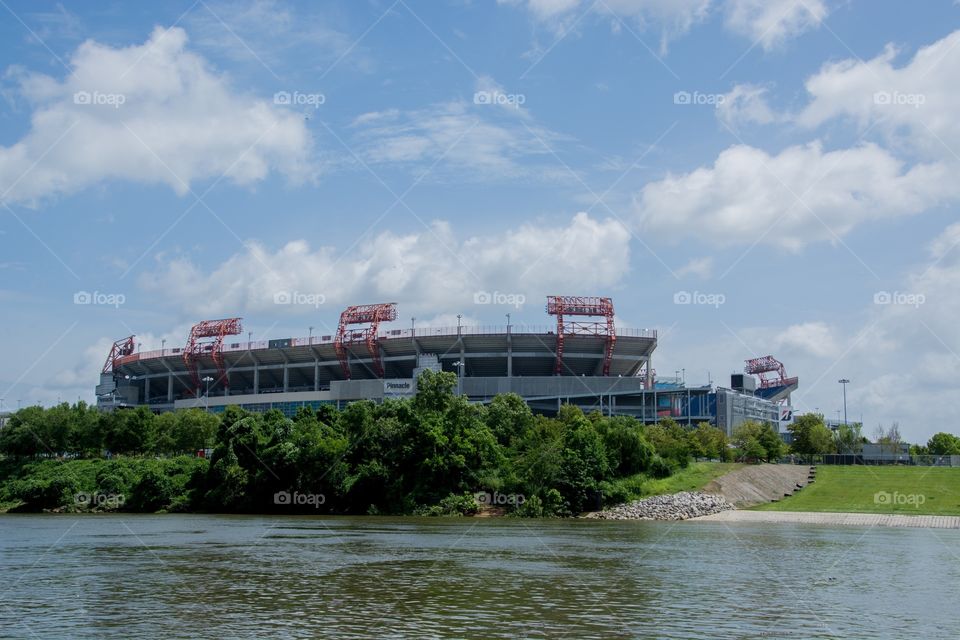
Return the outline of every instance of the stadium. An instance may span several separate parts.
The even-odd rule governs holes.
[[[107,356],[96,391],[98,406],[105,410],[144,405],[157,412],[196,407],[218,412],[233,404],[255,412],[277,409],[290,416],[301,406],[344,405],[353,401],[409,397],[415,393],[417,376],[423,370],[450,371],[458,375],[457,391],[473,402],[488,402],[499,393],[517,393],[538,413],[553,414],[565,402],[610,415],[631,415],[649,424],[667,416],[689,426],[706,421],[730,432],[747,418],[779,425],[790,417],[789,398],[799,381],[787,377],[782,364],[771,356],[749,360],[743,374],[733,374],[730,387],[686,386],[681,378],[658,378],[652,364],[657,342],[657,330],[615,328],[613,301],[605,297],[547,296],[546,313],[554,318],[553,326],[468,326],[397,329],[380,327],[397,319],[396,303],[350,306],[342,312],[336,334],[257,341],[239,339],[243,331],[241,318],[202,321],[193,326],[183,347],[138,352],[134,335],[116,341]]]

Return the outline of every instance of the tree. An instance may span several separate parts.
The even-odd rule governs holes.
[[[943,432],[939,432],[930,438],[927,444],[927,450],[932,455],[960,455],[960,438],[952,434]]]
[[[596,492],[600,483],[609,471],[609,462],[603,440],[591,422],[584,417],[580,409],[571,405],[565,405],[559,413],[558,420],[567,427],[563,440],[563,450],[561,456],[560,491],[574,514],[583,511],[586,506],[590,506],[590,496]]]
[[[768,423],[759,423],[752,421],[745,421],[733,432],[733,442],[738,450],[741,458],[748,459],[754,459],[769,462],[777,460],[782,456],[784,448],[783,442],[776,430]]]
[[[702,456],[711,459],[723,461],[729,459],[728,439],[724,431],[711,425],[706,422],[701,422],[694,431],[689,432],[690,438],[698,443]]]
[[[765,458],[767,462],[774,462],[780,459],[784,454],[786,447],[777,430],[770,423],[765,423],[760,431],[759,441],[765,452]]]
[[[644,436],[642,426],[635,418],[623,416],[606,418],[595,412],[591,417],[591,421],[601,436],[608,455],[609,465],[612,474],[618,476],[626,476],[635,474],[647,470],[656,451]]]
[[[153,450],[156,434],[156,416],[145,405],[129,409],[120,409],[110,413],[102,414],[101,419],[104,432],[104,447],[113,452],[123,454],[141,454]]]
[[[830,431],[825,425],[821,414],[808,413],[798,417],[788,428],[794,438],[790,449],[796,454],[810,457],[827,453],[833,450],[833,437]]]
[[[43,442],[41,434],[44,430],[45,414],[43,408],[36,406],[31,406],[19,410],[10,417],[6,426],[0,433],[0,449],[5,454],[16,458],[25,457],[35,457],[40,454],[50,451]]]
[[[220,421],[217,416],[200,409],[195,408],[176,412],[176,420],[173,431],[173,451],[179,453],[186,453],[191,454],[200,449],[208,448],[213,444],[215,435]]]
[[[895,454],[899,454],[902,437],[899,430],[899,423],[894,421],[888,429],[884,429],[883,425],[878,425],[876,432],[877,443],[881,448],[881,455],[885,450]]]
[[[862,425],[858,423],[840,425],[834,433],[834,440],[836,453],[841,454],[859,454],[862,450]]]
[[[486,420],[488,426],[500,444],[505,446],[509,445],[514,438],[522,438],[533,427],[534,417],[529,407],[519,394],[510,393],[497,395],[487,407]]]
[[[178,417],[178,412],[166,412],[157,416],[154,422],[155,430],[155,435],[153,445],[154,454],[168,454],[174,452],[176,449],[174,442],[174,434]]]
[[[672,461],[681,467],[686,467],[691,457],[690,446],[686,430],[671,418],[664,418],[657,424],[647,427],[645,431],[646,436],[661,457],[668,461]]]

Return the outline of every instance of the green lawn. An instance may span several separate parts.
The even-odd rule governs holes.
[[[635,500],[654,495],[669,494],[685,491],[693,491],[701,489],[712,480],[744,465],[736,463],[702,462],[694,462],[669,477],[661,479],[650,478],[642,474],[616,480],[614,484],[620,489],[626,492],[625,500]]]
[[[866,466],[817,466],[816,482],[793,495],[780,501],[753,507],[759,510],[824,512],[834,512],[960,515],[960,468],[891,466],[887,467]]]

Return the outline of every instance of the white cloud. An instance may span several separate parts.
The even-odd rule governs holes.
[[[960,376],[960,340],[956,320],[960,311],[960,256],[956,250],[950,250],[960,235],[959,225],[953,224],[930,244],[930,263],[919,265],[903,279],[898,291],[901,302],[911,302],[906,296],[923,295],[922,304],[896,304],[896,297],[891,304],[874,305],[869,322],[876,324],[849,363],[857,369],[865,386],[854,391],[856,399],[888,421],[899,420],[917,440],[924,440],[944,425],[958,424],[960,411],[956,405],[956,381]],[[885,347],[880,350],[875,349],[877,342]],[[931,407],[936,418],[930,422]]]
[[[51,376],[50,387],[66,392],[73,390],[82,389],[84,395],[89,392],[93,382],[98,381],[103,365],[116,338],[102,336],[82,349],[80,358],[71,366],[63,364],[58,371]],[[161,340],[166,340],[166,349],[182,346],[185,342],[190,326],[181,325],[173,330],[161,335],[148,332],[135,335],[138,350],[142,344],[142,351],[160,348]]]
[[[597,15],[613,19],[612,25],[615,31],[620,31],[620,20],[629,20],[631,29],[657,28],[661,33],[661,52],[665,52],[668,42],[687,32],[695,24],[702,21],[707,17],[712,0],[607,0],[598,4],[585,0],[511,0],[498,0],[499,4],[525,5],[535,20],[559,34],[569,33],[584,11],[594,11]]]
[[[580,0],[529,0],[528,5],[529,11],[538,19],[543,20],[547,20],[568,12],[578,7]],[[518,4],[518,0],[497,0],[501,4]]]
[[[712,257],[708,257],[695,258],[691,259],[688,263],[675,271],[676,277],[682,277],[686,275],[693,275],[700,278],[708,278],[712,273],[714,261]]]
[[[166,184],[182,195],[194,181],[223,176],[240,185],[262,180],[272,169],[298,180],[307,176],[310,140],[300,116],[277,107],[267,101],[232,91],[225,77],[212,71],[203,59],[187,50],[187,37],[183,29],[156,29],[145,43],[119,49],[88,40],[79,47],[70,60],[71,74],[61,81],[41,74],[25,74],[17,69],[22,95],[33,107],[30,130],[18,141],[0,151],[0,200],[32,203],[51,196],[74,192],[108,179]]]
[[[298,5],[293,12],[290,5],[272,0],[228,0],[223,2],[205,2],[188,13],[185,20],[197,46],[233,60],[266,66],[271,73],[287,58],[295,57],[300,69],[312,71],[323,69],[335,60],[341,65],[351,64],[354,68],[369,69],[372,63],[361,43],[335,26],[334,13],[320,3]]]
[[[474,307],[480,315],[489,307],[473,306],[477,292],[523,295],[527,304],[539,305],[546,293],[604,290],[621,282],[629,267],[629,230],[613,219],[599,220],[581,212],[559,229],[548,224],[527,224],[501,234],[459,240],[446,222],[434,222],[428,230],[401,235],[384,231],[352,253],[342,254],[330,247],[311,249],[304,240],[292,241],[274,252],[253,241],[215,269],[198,265],[188,258],[160,259],[157,272],[140,277],[140,285],[148,291],[160,294],[193,316],[233,315],[250,311],[284,313],[317,313],[312,301],[322,299],[322,311],[337,313],[344,305],[378,301],[403,302],[410,313],[437,313]],[[276,304],[277,293],[300,294],[303,304]]]
[[[833,334],[833,329],[824,322],[808,322],[789,326],[773,340],[777,350],[784,349],[793,349],[805,351],[817,357],[826,357],[838,354],[838,344]]]
[[[865,222],[919,213],[947,199],[956,197],[960,188],[952,178],[953,168],[943,164],[920,164],[908,169],[884,149],[870,143],[849,149],[825,152],[819,142],[807,145],[790,147],[775,155],[747,145],[733,146],[722,152],[712,167],[702,167],[684,175],[670,176],[645,186],[635,202],[639,223],[644,230],[664,233],[675,238],[694,235],[722,245],[750,244],[756,241],[796,250],[813,241],[833,241]]]
[[[779,349],[792,374],[799,372],[802,381],[794,402],[809,411],[816,405],[829,417],[842,406],[836,380],[843,377],[853,380],[847,389],[851,419],[858,419],[861,410],[867,420],[867,434],[872,436],[877,423],[899,421],[908,441],[922,442],[945,425],[958,424],[960,411],[956,403],[956,381],[960,376],[960,334],[955,320],[960,313],[960,253],[949,249],[960,237],[960,225],[954,224],[943,231],[929,246],[930,262],[915,265],[897,284],[883,287],[892,299],[864,300],[862,313],[848,314],[847,318],[860,318],[845,329],[840,328],[841,320],[811,322],[792,326],[783,331],[766,330],[764,339],[749,343],[757,348]]]
[[[597,15],[612,18],[614,31],[621,31],[620,20],[626,20],[631,29],[659,29],[661,34],[660,51],[665,52],[669,42],[688,32],[697,24],[705,21],[716,3],[712,0],[607,0],[595,4],[585,0],[497,0],[501,4],[526,6],[534,20],[560,35],[566,34],[581,20],[582,12],[592,10]],[[811,29],[817,28],[829,13],[826,0],[727,0],[724,4],[724,24],[727,29],[758,43],[765,50],[771,50]]]
[[[787,40],[795,37],[811,29],[817,28],[829,12],[825,0],[727,0],[726,6],[725,25],[732,31],[751,39],[768,51],[781,45]]]
[[[831,119],[842,116],[854,119],[864,128],[871,127],[889,136],[891,140],[920,152],[928,157],[953,158],[960,154],[960,120],[956,116],[960,106],[960,92],[956,80],[960,73],[960,29],[930,45],[922,48],[903,66],[895,67],[898,50],[890,45],[880,55],[866,62],[852,59],[826,65],[805,83],[812,100],[796,119],[803,125],[816,127]]]
[[[430,168],[432,176],[456,171],[461,179],[519,178],[568,179],[570,174],[558,167],[549,151],[566,138],[538,126],[524,123],[526,114],[511,107],[454,101],[412,111],[391,110],[361,114],[350,125],[357,131],[352,142],[359,155],[368,163],[405,163],[421,165],[422,169]],[[530,157],[547,159],[542,165],[530,163]],[[496,87],[491,81],[477,86]]]
[[[769,124],[781,120],[782,116],[778,115],[771,109],[766,100],[767,88],[749,84],[736,84],[732,90],[724,95],[724,99],[716,105],[717,116],[726,126],[735,131],[745,124]]]
[[[661,29],[660,53],[665,53],[669,42],[686,33],[696,24],[706,19],[712,0],[606,0],[598,5],[600,12],[613,14],[617,18],[633,19],[643,28],[652,27]]]

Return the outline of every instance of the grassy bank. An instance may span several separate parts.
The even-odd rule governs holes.
[[[873,513],[915,515],[960,515],[960,469],[935,467],[910,467],[818,466],[816,482],[790,497],[777,502],[758,506],[756,510],[789,511]]]
[[[744,465],[737,463],[703,462],[695,462],[665,478],[651,478],[643,474],[639,474],[618,480],[614,484],[617,490],[618,497],[623,497],[619,502],[625,502],[655,495],[671,494],[683,491],[693,491],[700,490],[712,480],[735,470]]]

